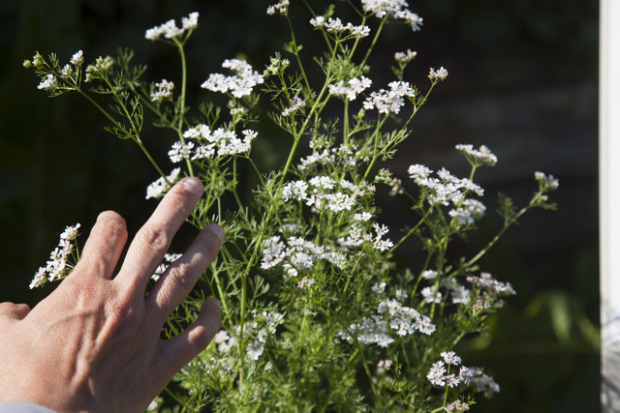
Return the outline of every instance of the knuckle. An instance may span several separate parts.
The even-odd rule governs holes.
[[[147,244],[152,249],[159,253],[164,253],[169,249],[170,238],[165,230],[160,228],[143,228],[139,233],[140,242],[141,241]]]

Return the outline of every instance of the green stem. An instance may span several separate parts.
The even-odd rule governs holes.
[[[414,233],[417,229],[426,219],[430,213],[433,208],[431,207],[430,207],[420,221],[403,237],[391,248],[389,252],[391,253],[392,252],[404,242],[408,237]]]
[[[383,27],[387,19],[388,15],[386,15],[381,21],[381,22],[373,40],[360,66],[363,67],[368,59],[379,37]]]
[[[177,132],[182,143],[185,144],[185,142],[182,131],[183,127],[184,116],[186,95],[187,73],[186,60],[184,51],[183,44],[179,42],[176,38],[173,38],[176,45],[177,45],[181,59],[182,70],[181,94],[177,108],[177,115],[179,118]],[[186,159],[186,162],[190,176],[194,176],[192,165],[190,159]]]

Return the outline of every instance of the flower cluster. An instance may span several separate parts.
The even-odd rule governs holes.
[[[181,35],[186,31],[195,29],[198,25],[199,12],[191,12],[188,17],[182,17],[182,27],[178,28],[174,19],[172,19],[161,25],[147,30],[145,34],[145,38],[152,41],[158,40],[162,35],[167,39],[172,39]]]
[[[278,312],[272,311],[264,311],[259,314],[258,312],[253,312],[254,321],[244,325],[243,334],[244,340],[248,341],[246,348],[246,353],[249,358],[254,361],[258,360],[263,353],[268,338],[275,333],[277,326],[284,322],[284,316]],[[218,353],[221,355],[227,355],[234,347],[238,346],[238,341],[241,331],[240,327],[236,326],[233,330],[235,333],[231,335],[227,330],[220,330],[213,339],[217,346]]]
[[[423,19],[416,14],[407,9],[408,3],[404,0],[361,0],[362,5],[365,12],[374,14],[377,18],[384,18],[387,14],[394,19],[403,20],[410,23],[413,31],[418,31],[422,25]]]
[[[318,260],[325,260],[337,267],[342,268],[346,266],[346,259],[344,255],[336,251],[334,251],[328,246],[315,245],[313,242],[305,240],[302,238],[292,236],[287,238],[285,243],[283,239],[279,236],[274,236],[264,242],[261,268],[265,270],[275,267],[281,264],[285,272],[284,279],[287,280],[291,277],[297,277],[301,270],[313,267]],[[308,280],[303,283],[300,288],[315,284]]]
[[[259,135],[255,131],[248,129],[242,131],[243,139],[239,138],[234,131],[219,128],[212,131],[207,125],[201,124],[184,131],[183,138],[196,141],[184,142],[178,141],[173,144],[171,149],[168,153],[170,159],[173,163],[177,163],[187,159],[196,160],[211,158],[216,155],[221,157],[236,154],[247,153],[251,148],[251,142]]]
[[[289,0],[282,0],[282,1],[274,5],[269,6],[267,10],[267,14],[269,15],[273,15],[277,13],[284,15],[288,14],[288,8],[290,4]]]
[[[333,178],[323,175],[315,176],[308,181],[300,180],[287,183],[282,190],[282,195],[284,200],[305,201],[305,204],[312,207],[313,212],[317,213],[327,210],[338,212],[345,210],[352,210],[357,198],[364,196],[369,192],[374,192],[374,186],[363,184],[359,187],[350,181],[343,179],[337,182]]]
[[[295,113],[306,106],[306,102],[304,100],[297,96],[295,96],[291,101],[292,105],[284,110],[281,114],[284,117],[288,117]]]
[[[408,63],[412,61],[417,55],[417,52],[416,52],[409,49],[405,52],[397,52],[394,54],[394,58],[396,62],[401,63]]]
[[[544,173],[536,171],[535,174],[535,179],[539,182],[542,187],[543,191],[556,190],[559,186],[559,180],[553,177],[553,175],[545,175]]]
[[[403,97],[414,98],[415,96],[415,91],[408,82],[395,81],[388,84],[390,88],[389,91],[382,89],[378,92],[372,92],[366,99],[363,105],[364,109],[368,110],[377,109],[379,113],[390,114],[388,113],[398,114],[402,106],[404,106],[404,101]]]
[[[457,178],[444,168],[437,172],[438,178],[433,178],[429,176],[433,171],[423,165],[416,164],[409,167],[408,171],[411,177],[418,185],[424,189],[429,205],[443,205],[447,206],[451,202],[457,208],[449,211],[449,215],[454,218],[459,225],[468,225],[473,224],[475,220],[480,218],[484,215],[486,208],[479,200],[465,198],[469,193],[473,193],[481,197],[484,193],[482,188],[467,178]]]
[[[41,286],[47,281],[51,282],[63,278],[66,274],[68,269],[72,268],[68,262],[74,250],[73,241],[77,238],[80,225],[79,223],[74,226],[67,226],[65,230],[61,233],[60,238],[59,245],[52,251],[45,267],[40,267],[36,273],[30,285],[30,289]]]
[[[421,314],[413,308],[404,306],[396,300],[386,300],[379,303],[378,310],[379,314],[370,316],[362,321],[362,323],[352,323],[347,330],[342,330],[337,334],[344,340],[351,340],[354,338],[361,343],[366,344],[376,344],[384,348],[392,343],[395,339],[389,334],[388,325],[392,330],[396,330],[396,335],[402,337],[411,334],[417,331],[427,335],[431,334],[436,330],[436,326],[432,324],[429,317]]]
[[[447,78],[448,74],[448,71],[443,67],[442,67],[438,70],[433,69],[435,68],[431,68],[428,77],[432,80],[436,80],[443,81]]]
[[[163,196],[172,186],[179,178],[181,172],[181,168],[176,168],[165,178],[161,177],[149,185],[147,189],[146,199],[155,198],[159,198]]]
[[[470,384],[472,381],[472,377],[470,369],[464,366],[462,366],[458,375],[452,374],[446,374],[446,365],[452,365],[457,366],[461,364],[461,360],[460,357],[456,356],[454,352],[442,352],[441,354],[443,361],[438,361],[433,364],[426,378],[435,386],[447,386],[452,388],[457,386],[462,383],[466,385]]]
[[[492,278],[492,274],[485,272],[481,272],[480,277],[476,276],[468,276],[467,281],[480,287],[489,289],[493,294],[498,295],[502,294],[511,295],[516,295],[516,292],[508,281],[505,283]]]
[[[468,160],[473,164],[478,165],[486,164],[487,165],[494,166],[497,162],[497,158],[484,144],[477,150],[473,148],[473,145],[469,144],[456,144],[456,149],[465,155]]]
[[[111,56],[107,56],[104,58],[100,56],[100,57],[96,59],[95,63],[87,66],[86,73],[85,82],[90,82],[93,80],[102,78],[106,76],[112,68],[114,64],[114,60]]]
[[[154,84],[158,89],[157,91],[151,94],[151,101],[159,101],[165,98],[172,97],[172,91],[174,88],[174,83],[170,82],[164,79],[159,83]]]
[[[157,282],[159,279],[164,273],[170,264],[182,257],[182,254],[171,253],[167,253],[164,257],[164,263],[160,264],[151,278],[153,281]]]
[[[355,26],[350,22],[344,25],[341,20],[342,19],[329,17],[327,19],[323,16],[318,16],[310,20],[311,25],[317,28],[324,28],[327,32],[334,33],[340,33],[349,32],[350,36],[358,38],[367,37],[370,33],[370,27],[363,25]]]
[[[246,62],[238,59],[228,59],[223,62],[222,67],[227,68],[234,72],[235,76],[226,76],[219,73],[211,74],[207,80],[200,87],[216,92],[225,93],[230,92],[234,97],[239,98],[250,95],[254,86],[264,83],[264,78],[257,71],[253,71],[252,66]]]
[[[345,82],[343,80],[339,81],[337,85],[330,84],[328,89],[330,94],[336,96],[342,96],[348,98],[349,101],[352,101],[356,99],[358,95],[371,86],[372,81],[364,76],[359,77],[361,78],[352,78],[347,82],[348,86],[345,86]]]

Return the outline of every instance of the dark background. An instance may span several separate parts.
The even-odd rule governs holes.
[[[406,79],[426,90],[428,67],[446,66],[451,75],[439,86],[412,125],[415,132],[398,153],[390,168],[405,181],[409,164],[422,163],[436,170],[444,166],[458,176],[466,174],[466,164],[453,148],[456,143],[487,144],[500,160],[494,168],[481,169],[475,180],[484,187],[489,216],[472,242],[479,246],[492,237],[500,222],[492,216],[497,192],[501,190],[523,205],[536,187],[532,172],[539,170],[560,178],[560,189],[551,196],[559,205],[558,213],[539,210],[528,213],[482,261],[482,268],[501,280],[510,281],[518,292],[492,322],[490,334],[463,344],[459,351],[466,365],[489,366],[502,391],[491,400],[482,400],[473,410],[480,412],[599,412],[599,392],[597,194],[597,74],[598,2],[594,0],[412,0],[409,7],[424,18],[423,31],[414,33],[405,26],[390,26],[370,63],[374,89],[386,85],[391,79],[387,65],[396,50],[416,49],[418,57],[406,72]],[[213,72],[219,72],[222,60],[243,54],[255,68],[261,68],[287,39],[286,20],[264,14],[269,2],[253,0],[204,1],[54,0],[1,0],[0,9],[0,301],[26,302],[33,305],[54,287],[30,291],[28,285],[37,268],[44,264],[64,227],[80,221],[87,235],[99,212],[110,209],[121,213],[127,220],[130,233],[134,233],[153,210],[156,202],[144,200],[146,186],[158,177],[137,147],[103,132],[104,118],[76,94],[48,100],[45,93],[36,89],[38,78],[21,64],[38,50],[45,55],[55,51],[64,63],[78,50],[83,48],[87,64],[123,45],[136,50],[136,62],[150,65],[149,80],[178,80],[179,63],[174,49],[143,39],[145,29],[199,10],[199,26],[187,48],[189,73],[189,103],[194,107],[207,96],[198,86]],[[265,129],[252,152],[265,169],[276,166],[291,143]],[[143,134],[146,144],[167,171],[173,168],[165,159],[165,152],[175,137],[149,126]],[[309,56],[320,41],[310,30],[307,14],[294,10],[301,3],[294,0],[291,15]],[[385,196],[383,221],[394,230],[408,206]],[[320,14],[326,2],[312,1]],[[345,11],[337,14],[347,21]]]

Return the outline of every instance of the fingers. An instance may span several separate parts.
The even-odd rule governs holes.
[[[220,310],[220,304],[218,300],[214,298],[209,298],[203,304],[198,319],[178,336],[170,340],[162,341],[163,364],[164,368],[170,370],[165,372],[161,372],[163,377],[170,377],[178,371],[206,348],[222,326],[222,322]]]
[[[116,280],[126,285],[134,294],[143,294],[147,283],[162,260],[169,247],[174,234],[189,215],[199,199],[203,190],[202,184],[197,178],[189,177],[176,184],[163,199],[155,211],[146,223],[139,231],[130,246],[120,272]]]
[[[223,229],[219,225],[211,224],[204,228],[182,257],[173,262],[166,270],[147,298],[147,304],[159,313],[159,317],[162,321],[174,310],[191,291],[200,276],[213,261],[220,249],[225,237]]]
[[[102,276],[107,279],[111,279],[115,268],[127,239],[127,232],[125,220],[118,214],[112,211],[107,211],[100,214],[95,225],[92,230],[83,250],[80,261],[80,266],[86,266],[97,275]]]
[[[11,302],[0,303],[0,319],[5,318],[5,317],[11,319],[17,320],[21,320],[27,316],[30,311],[30,307],[26,304],[15,304]]]

